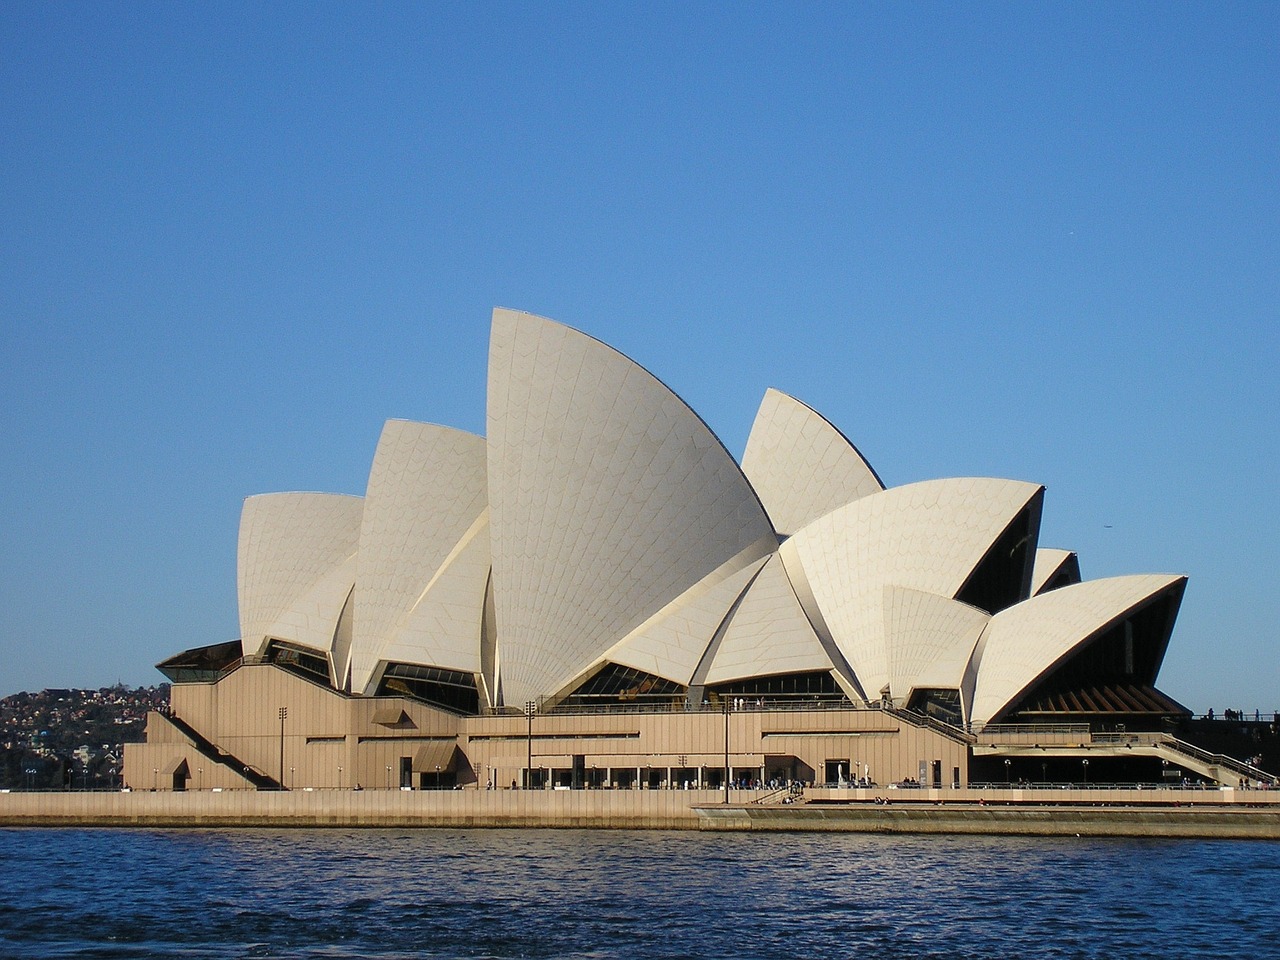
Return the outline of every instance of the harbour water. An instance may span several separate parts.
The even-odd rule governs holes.
[[[1280,957],[1280,844],[1266,841],[1120,840],[1040,838],[542,830],[237,830],[199,831],[0,829],[0,957],[185,958],[269,957],[344,958],[837,958],[863,954],[879,958],[1059,958]]]

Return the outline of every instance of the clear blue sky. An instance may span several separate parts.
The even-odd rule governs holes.
[[[739,456],[763,390],[773,385],[805,400],[843,429],[891,485],[942,476],[987,475],[1039,481],[1048,487],[1041,544],[1078,550],[1085,577],[1176,571],[1191,578],[1160,686],[1193,708],[1280,709],[1277,566],[1280,434],[1280,17],[1274,4],[326,4],[11,4],[0,22],[0,691],[161,681],[151,665],[180,649],[236,638],[235,547],[242,498],[279,489],[361,493],[383,419],[425,419],[483,433],[487,323],[494,304],[529,310],[584,329],[647,366],[687,400]]]

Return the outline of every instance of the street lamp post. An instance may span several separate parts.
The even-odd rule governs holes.
[[[286,789],[284,778],[284,754],[285,732],[285,722],[288,714],[288,710],[287,706],[281,706],[278,710],[278,715],[280,722],[280,743],[279,760],[280,782],[280,789]]]
[[[532,722],[536,706],[535,700],[528,700],[525,704],[525,712],[527,720],[527,762],[525,780],[526,778],[525,789],[532,789]]]
[[[391,788],[391,766],[388,764],[385,769],[386,769],[386,777],[387,789],[390,790]]]
[[[1006,770],[1006,780],[1007,786],[1011,786],[1011,760],[1007,758],[1003,760]]]
[[[337,769],[338,771],[338,778],[337,785],[340,790],[343,785],[343,768],[340,764]]]
[[[1089,782],[1088,775],[1089,760],[1083,757],[1082,761],[1084,784],[1087,786]]]
[[[730,799],[729,794],[730,763],[729,756],[730,735],[729,732],[729,702],[728,698],[722,696],[722,705],[724,717],[724,756],[725,764],[724,787],[724,801],[727,805]]]

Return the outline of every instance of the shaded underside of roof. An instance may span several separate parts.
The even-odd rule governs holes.
[[[1043,693],[1026,699],[1017,708],[1013,716],[1030,719],[1072,714],[1092,716],[1110,714],[1149,715],[1189,715],[1190,711],[1154,687],[1146,684],[1134,683],[1089,685]]]

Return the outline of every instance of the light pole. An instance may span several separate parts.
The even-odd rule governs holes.
[[[385,768],[386,772],[386,781],[387,789],[390,790],[391,788],[391,767],[388,763]]]
[[[525,789],[532,789],[532,722],[534,713],[536,708],[536,704],[534,700],[528,700],[525,704],[525,712],[527,720],[527,757],[526,778]]]
[[[1083,757],[1082,761],[1084,784],[1087,786],[1089,782],[1088,777],[1088,772],[1089,760]]]
[[[1006,770],[1006,780],[1007,786],[1011,786],[1011,759],[1005,758],[1004,763]]]
[[[280,749],[279,753],[280,789],[286,789],[284,778],[284,762],[285,722],[288,714],[288,710],[287,706],[281,706],[278,710],[278,714],[280,722]]]
[[[730,743],[729,726],[729,702],[728,698],[722,696],[722,705],[724,717],[724,756],[725,764],[724,787],[724,800],[725,804],[729,804],[729,783],[730,771],[729,748]]]
[[[338,778],[337,785],[340,790],[343,785],[343,768],[340,764],[337,769],[338,769]]]

